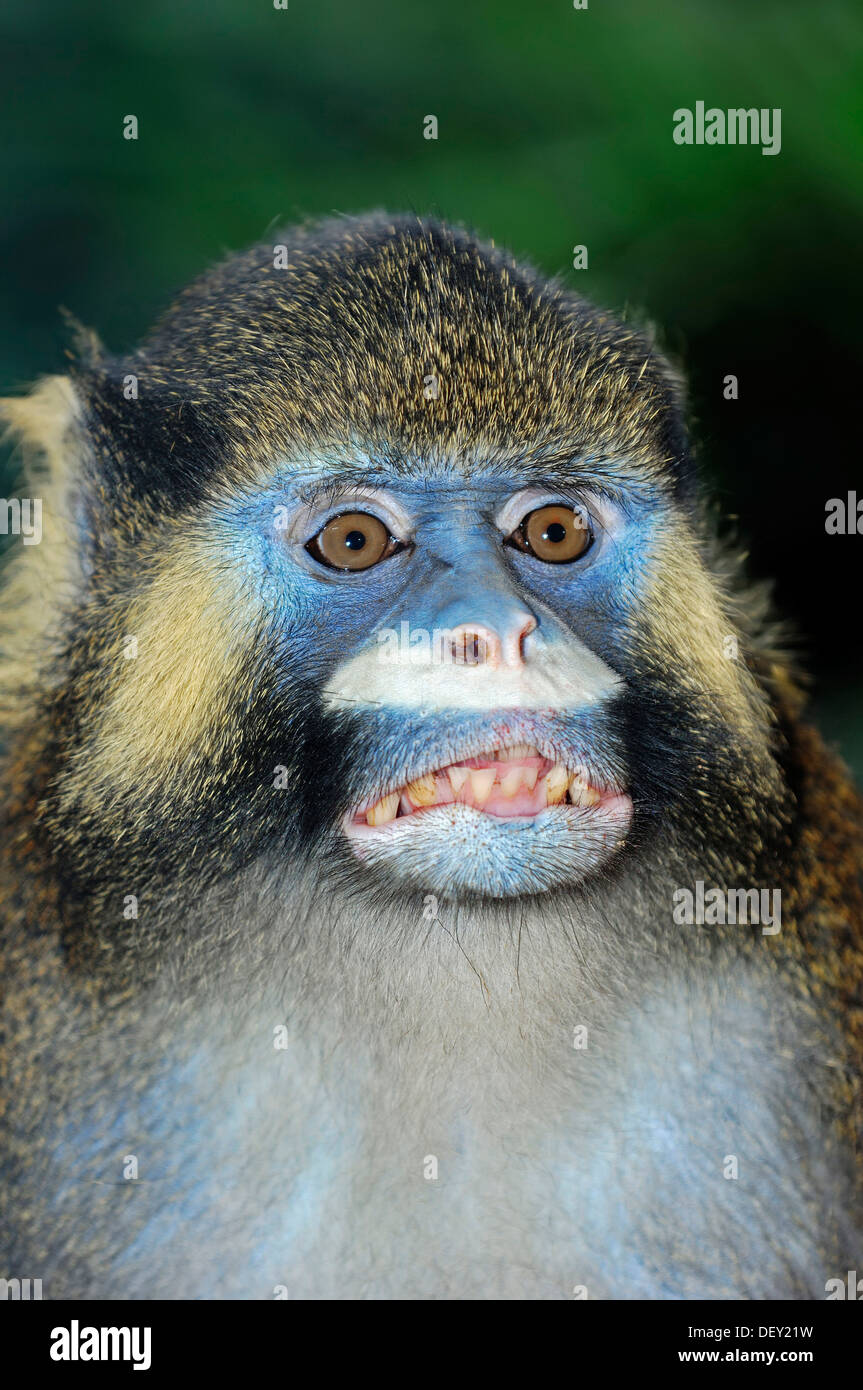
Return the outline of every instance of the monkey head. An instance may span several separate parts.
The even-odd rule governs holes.
[[[277,879],[301,861],[381,891],[500,898],[581,889],[688,846],[699,858],[755,856],[782,827],[782,784],[773,752],[770,700],[731,577],[718,569],[704,524],[675,374],[646,334],[600,311],[461,229],[375,214],[287,232],[278,242],[228,259],[185,292],[138,351],[119,359],[85,347],[68,381],[48,383],[19,411],[21,432],[55,431],[54,510],[67,523],[36,583],[63,617],[44,623],[42,704],[53,757],[42,809],[70,876],[91,889],[127,878],[130,863],[162,887],[193,875],[217,881],[262,858]]]

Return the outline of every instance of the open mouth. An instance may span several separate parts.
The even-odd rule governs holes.
[[[625,845],[633,813],[632,799],[621,787],[602,780],[574,755],[569,763],[562,748],[546,744],[544,752],[533,743],[505,741],[502,730],[491,735],[496,744],[488,751],[469,745],[463,750],[471,755],[438,766],[359,804],[342,820],[342,830],[355,857],[368,867],[420,890],[449,899],[468,894],[496,898],[539,893],[563,886],[572,888],[603,868]]]
[[[383,827],[397,820],[418,817],[436,807],[460,804],[498,819],[533,818],[552,807],[574,807],[589,809],[618,796],[612,790],[594,784],[584,769],[567,767],[542,755],[536,747],[523,743],[459,761],[428,772],[353,813],[349,818],[349,829]]]

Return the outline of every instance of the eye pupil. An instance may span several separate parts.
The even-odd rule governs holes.
[[[561,543],[566,537],[566,528],[559,522],[553,522],[548,525],[543,533],[543,539],[555,543]]]
[[[345,535],[344,544],[348,549],[358,551],[363,549],[366,544],[366,536],[362,531],[354,530]]]

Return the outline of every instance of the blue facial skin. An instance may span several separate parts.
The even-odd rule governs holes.
[[[411,519],[410,534],[396,536],[407,548],[367,570],[344,574],[323,566],[303,549],[328,519],[345,511],[367,511],[387,522],[387,515],[374,501],[324,492],[304,530],[292,531],[292,520],[306,505],[311,478],[294,475],[278,477],[271,487],[221,507],[216,516],[220,562],[238,566],[248,584],[251,626],[264,624],[283,658],[285,697],[302,685],[322,700],[335,669],[376,639],[379,629],[398,629],[402,621],[429,633],[465,622],[482,623],[501,633],[527,612],[536,618],[553,662],[556,643],[563,651],[572,633],[627,683],[625,635],[631,612],[638,604],[651,546],[671,503],[664,493],[618,477],[614,490],[592,486],[586,469],[582,487],[558,483],[551,474],[530,481],[543,495],[525,507],[525,513],[548,501],[587,508],[595,537],[588,551],[573,563],[549,564],[508,546],[495,519],[505,504],[527,486],[523,469],[508,476],[497,469],[467,478],[448,469],[424,477],[368,475],[365,481]],[[493,711],[358,705],[327,713],[334,748],[350,746],[350,756],[340,768],[339,805],[332,808],[332,824],[348,810],[432,768],[508,743],[527,742],[570,766],[582,765],[599,783],[620,790],[628,789],[628,770],[615,699],[577,709]],[[288,519],[287,530],[277,524],[280,509]]]
[[[493,518],[510,497],[525,487],[524,475],[473,475],[466,481],[449,472],[414,480],[400,475],[387,480],[369,470],[375,488],[393,498],[413,520],[407,549],[367,570],[346,574],[327,569],[276,528],[277,509],[291,509],[303,480],[286,476],[280,485],[220,508],[215,517],[222,564],[227,556],[246,574],[251,592],[289,646],[294,666],[314,680],[356,653],[381,628],[398,628],[401,621],[430,632],[464,622],[484,623],[499,631],[516,611],[533,610],[548,639],[573,633],[615,670],[619,670],[622,632],[635,605],[651,544],[670,503],[658,490],[620,488],[613,501],[618,535],[609,535],[593,515],[594,541],[586,555],[570,564],[549,564],[506,546]],[[335,500],[322,506],[302,540],[309,540],[325,521],[345,510],[368,511],[387,520],[373,502]],[[550,475],[540,484],[551,501],[584,506],[592,491],[587,475],[582,488],[558,484]],[[260,610],[249,615],[259,622]]]

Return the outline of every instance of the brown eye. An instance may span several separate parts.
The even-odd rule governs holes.
[[[352,571],[368,569],[403,547],[390,534],[386,526],[376,516],[358,512],[352,512],[332,517],[306,545],[307,552],[320,562],[334,569]]]
[[[579,558],[588,550],[593,538],[586,515],[580,511],[564,505],[554,504],[541,507],[528,514],[508,540],[514,547],[548,563],[569,563]]]

